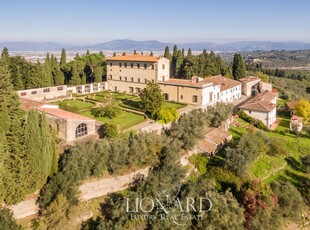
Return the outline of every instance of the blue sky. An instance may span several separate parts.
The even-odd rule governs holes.
[[[306,0],[238,0],[153,0],[40,0],[0,0],[0,41],[52,41],[78,44],[103,42],[114,39],[157,40],[169,42],[202,41],[215,41],[219,42],[244,40],[301,41],[310,41],[310,1]]]

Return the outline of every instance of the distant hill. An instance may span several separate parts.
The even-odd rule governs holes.
[[[135,49],[138,51],[146,50],[159,51],[164,51],[165,46],[169,46],[172,50],[174,43],[166,43],[154,40],[142,41],[138,41],[127,39],[123,39],[121,40],[115,40],[98,44],[85,46],[75,46],[52,42],[4,42],[0,43],[0,49],[7,47],[11,51],[35,51],[58,50],[62,48],[66,48],[68,50],[87,50],[85,49],[94,50],[131,51]],[[266,50],[299,50],[310,49],[310,43],[296,42],[284,42],[262,41],[242,41],[240,42],[223,43],[205,42],[201,42],[181,43],[177,44],[178,48],[182,48],[186,49],[191,48],[193,51],[206,49],[209,51],[211,50],[225,52],[247,51]]]
[[[1,51],[4,47],[6,47],[10,50],[8,51],[40,51],[55,50],[59,50],[63,48],[70,48],[70,46],[64,44],[53,42],[32,42],[19,41],[15,42],[4,42],[0,43],[0,47]]]

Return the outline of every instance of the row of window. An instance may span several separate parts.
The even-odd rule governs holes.
[[[133,68],[134,68],[135,65],[139,70],[141,65],[139,64],[141,63],[135,63],[137,64],[131,63],[130,62],[130,67]],[[144,69],[147,69],[150,65],[151,69],[154,69],[154,64],[149,65],[147,64],[143,64]],[[121,63],[120,61],[119,66],[119,67],[123,67],[124,65],[124,68],[127,68],[128,64],[126,63]],[[162,69],[165,69],[165,64],[163,64],[162,67]],[[111,61],[110,66],[111,68],[113,65]]]
[[[120,76],[118,80],[121,81],[125,81],[125,82],[129,81],[129,79],[126,77],[122,77]],[[137,78],[137,83],[141,83],[141,79],[139,78]],[[144,79],[144,83],[147,84],[149,80],[148,79]],[[134,78],[132,77],[131,76],[130,81],[130,82],[134,82]],[[109,79],[113,79],[112,75],[109,75]],[[153,82],[154,82],[154,79],[150,80]]]
[[[43,93],[47,93],[50,92],[50,88],[44,88],[43,91]],[[59,91],[63,90],[63,87],[57,87],[57,91]],[[23,92],[22,91],[21,96],[26,96],[27,94],[27,92]],[[31,91],[32,96],[33,95],[37,94],[37,91]]]
[[[192,98],[192,102],[197,103],[198,101],[198,96],[197,95],[193,95]],[[167,100],[168,102],[169,98],[169,94],[165,93],[163,93],[163,95],[166,101]],[[183,95],[180,95],[180,99],[183,100]]]
[[[140,68],[140,64],[139,63],[135,64],[134,63],[130,63],[130,67],[133,68],[134,68],[135,65],[137,68]],[[144,67],[144,69],[147,69],[150,65],[152,70],[153,68],[154,70],[154,64],[149,65],[145,64],[143,65]],[[127,63],[119,63],[119,67],[123,67],[123,65],[126,69],[128,65]],[[110,63],[110,67],[114,66],[112,65],[114,64]]]

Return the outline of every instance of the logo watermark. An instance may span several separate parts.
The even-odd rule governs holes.
[[[168,194],[163,196],[164,192],[157,197],[131,198],[126,198],[126,212],[128,213],[131,220],[138,220],[136,219],[146,220],[173,221],[176,225],[183,226],[182,222],[189,220],[194,220],[198,221],[202,220],[207,217],[206,213],[210,211],[213,205],[211,200],[206,197],[200,197],[196,198],[188,197],[181,199],[176,196],[180,192],[180,188],[176,195],[172,196]]]

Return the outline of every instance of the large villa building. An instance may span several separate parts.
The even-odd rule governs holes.
[[[239,108],[244,110],[249,116],[262,120],[269,128],[276,118],[276,102],[277,94],[271,93],[272,89],[271,84],[261,82],[259,78],[253,77],[242,78],[238,81],[218,75],[210,77],[202,78],[194,76],[190,79],[179,79],[170,77],[170,64],[168,59],[161,57],[156,57],[137,54],[131,55],[124,55],[106,58],[107,82],[93,83],[84,85],[70,86],[65,85],[42,88],[22,90],[17,92],[21,99],[21,103],[25,109],[31,109],[33,108],[46,113],[51,125],[57,130],[60,138],[66,141],[72,141],[83,136],[92,135],[96,134],[95,127],[95,120],[59,109],[58,106],[46,104],[52,100],[57,100],[67,98],[71,98],[73,94],[85,94],[94,93],[107,90],[124,93],[133,94],[138,94],[147,87],[148,82],[153,82],[159,85],[166,100],[181,103],[196,105],[196,108],[205,108],[218,102],[231,103],[241,98],[242,94],[253,97]]]
[[[171,101],[196,105],[202,108],[216,103],[217,102],[232,102],[240,98],[241,96],[242,83],[222,76],[215,76],[206,78],[202,78],[195,76],[190,80],[170,78],[169,60],[165,58],[135,54],[131,55],[125,55],[112,57],[107,59],[107,78],[109,90],[118,92],[122,92],[132,94],[139,94],[146,86],[149,81],[154,82],[159,84],[164,96],[167,101]]]

